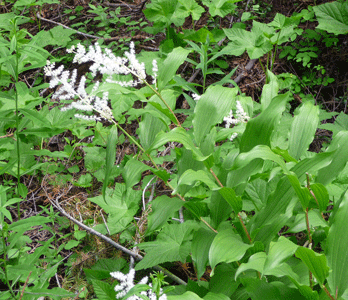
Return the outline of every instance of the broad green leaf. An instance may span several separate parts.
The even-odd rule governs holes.
[[[250,58],[250,59],[254,59],[259,58],[273,49],[273,46],[269,40],[265,37],[264,32],[270,31],[274,30],[265,25],[255,21],[253,21],[253,27],[251,31],[247,31],[239,28],[223,29],[226,35],[232,42],[230,47],[232,52],[231,54],[238,55],[242,54],[246,50]]]
[[[38,123],[42,126],[47,127],[51,127],[51,125],[49,121],[39,112],[35,110],[31,110],[22,108],[21,111],[24,115],[30,119],[35,125],[39,125],[36,123]]]
[[[292,222],[286,223],[289,228],[286,233],[296,233],[300,232],[305,231],[307,230],[306,223],[306,217],[304,212],[300,213],[298,213],[295,218]],[[328,223],[324,220],[318,211],[319,210],[309,210],[308,215],[309,223],[311,227],[320,227],[318,226],[324,227],[322,228],[328,227]]]
[[[317,127],[324,129],[326,129],[332,131],[333,135],[334,138],[338,132],[339,133],[340,131],[344,131],[348,130],[348,115],[347,115],[343,112],[341,112],[336,118],[334,124],[332,123],[327,123],[321,124]]]
[[[236,271],[231,264],[222,263],[217,266],[216,267],[214,271],[214,276],[211,277],[209,284],[210,291],[216,293],[222,293],[229,297],[231,297],[234,292],[236,291],[240,283],[234,280],[234,275]]]
[[[178,0],[154,0],[149,3],[144,11],[145,16],[150,22],[154,22],[155,29],[154,33],[157,33],[165,28],[168,28],[173,22],[177,26],[181,26],[184,22],[186,18],[180,18],[176,16],[175,12],[178,4]]]
[[[264,160],[270,160],[278,164],[283,170],[285,174],[289,173],[289,172],[282,158],[278,155],[273,152],[268,146],[264,145],[258,145],[251,149],[250,151],[239,154],[235,160],[233,165],[233,169],[238,168],[238,169],[244,167],[249,164],[249,163],[255,159],[260,158]]]
[[[188,291],[181,295],[167,295],[167,299],[170,300],[204,300],[198,296],[198,295],[190,291]]]
[[[326,3],[321,5],[315,6],[313,8],[318,20],[319,24],[317,28],[324,30],[330,33],[339,34],[348,34],[348,6],[347,2],[342,3],[335,1],[331,3]]]
[[[218,191],[213,191],[211,197],[209,205],[210,215],[212,221],[211,225],[215,228],[219,228],[218,227],[220,224],[228,219],[233,210],[226,200],[222,197]]]
[[[203,217],[208,215],[209,211],[207,203],[206,203],[202,201],[187,201],[184,203],[184,207],[188,210],[189,210],[192,215],[198,220],[200,220],[202,216]],[[189,197],[196,191],[198,192],[199,194],[201,189],[204,196],[206,194],[206,190],[204,187],[200,186],[198,187],[193,188],[184,196]]]
[[[241,281],[243,285],[246,289],[248,293],[249,297],[248,299],[256,300],[275,299],[283,299],[282,295],[279,290],[276,286],[264,281],[257,278],[240,278]]]
[[[116,293],[115,291],[110,284],[103,281],[97,280],[92,280],[93,287],[96,294],[99,300],[111,300],[116,298]]]
[[[208,186],[210,190],[215,190],[219,188],[219,187],[215,181],[214,177],[208,172],[204,170],[200,170],[196,171],[190,169],[186,171],[185,171],[179,179],[178,182],[177,186],[173,192],[174,196],[178,191],[178,188],[182,185],[192,185],[194,182],[199,181],[204,183]]]
[[[28,229],[33,226],[39,226],[47,223],[51,223],[50,219],[46,217],[40,216],[34,216],[14,222],[13,223],[9,225],[9,230],[14,231],[19,231],[23,229],[24,228]]]
[[[158,81],[158,89],[161,90],[165,87],[170,80],[172,80],[177,71],[177,70],[180,66],[186,59],[186,58],[190,52],[190,51],[181,47],[176,47],[173,51],[169,53],[167,57],[164,61],[162,65],[159,69],[157,81]],[[177,1],[175,0],[160,0],[163,1]],[[152,0],[151,4],[154,3]]]
[[[249,258],[249,259],[247,263],[242,263],[239,267],[235,275],[235,280],[237,280],[238,276],[242,273],[248,270],[255,270],[262,274],[264,266],[267,256],[268,255],[264,252],[259,252],[254,254]]]
[[[105,193],[107,185],[108,185],[109,179],[111,172],[116,160],[116,146],[118,138],[117,127],[113,126],[110,131],[109,133],[106,150],[106,163],[105,176],[102,189],[102,193],[105,201]]]
[[[180,261],[184,261],[191,250],[190,236],[192,231],[196,229],[198,225],[187,221],[187,222],[180,224],[174,224],[168,225],[161,231],[157,237],[156,241],[142,243],[138,245],[139,248],[145,250],[146,254],[143,260],[142,260],[136,265],[135,269],[139,270],[152,267],[161,263],[167,262]]]
[[[308,150],[309,146],[313,140],[316,131],[319,123],[319,107],[312,104],[312,103],[308,101],[303,104],[299,110],[299,113],[295,116],[291,126],[289,140],[289,147],[288,151],[290,155],[296,159],[298,159]]]
[[[169,142],[173,142],[174,141],[183,144],[186,149],[192,151],[195,158],[196,159],[200,161],[203,161],[209,157],[203,156],[203,155],[199,149],[195,146],[192,140],[192,139],[185,129],[178,127],[177,127],[167,133],[161,132],[157,135],[155,140],[151,146],[147,151],[149,154],[152,150],[157,149],[163,145]]]
[[[208,256],[209,254],[209,250],[214,239],[216,235],[215,233],[210,230],[208,230],[201,228],[195,233],[193,237],[191,249],[192,249],[192,259],[194,263],[197,270],[197,278],[201,278],[206,270],[206,266],[209,260]]]
[[[264,85],[261,97],[261,106],[263,112],[267,107],[268,107],[272,100],[272,99],[278,95],[279,89],[278,79],[277,78],[271,71],[267,70],[267,75],[269,82],[269,83]]]
[[[210,292],[204,296],[203,299],[206,300],[230,300],[230,298],[225,295],[221,293],[218,294]]]
[[[232,108],[233,103],[235,103],[235,98],[237,93],[237,89],[233,89],[220,86],[210,86],[202,96],[196,105],[193,120],[194,136],[197,144],[201,144],[205,136],[210,132],[212,127],[219,123],[221,123],[224,117],[228,115]]]
[[[160,131],[165,131],[166,127],[160,119],[155,117],[151,114],[145,114],[142,121],[139,124],[139,136],[141,144],[141,145],[145,150],[149,149],[151,145],[155,140],[156,136]]]
[[[143,172],[152,168],[148,166],[134,158],[131,158],[126,164],[124,168],[123,177],[125,181],[126,185],[127,188],[132,187],[140,181],[142,172]]]
[[[310,187],[311,190],[314,194],[317,201],[317,204],[320,211],[322,212],[326,211],[327,207],[329,203],[329,195],[327,190],[324,185],[323,185],[319,183],[314,183],[316,184],[311,184]]]
[[[264,275],[269,273],[275,268],[279,266],[287,259],[295,253],[298,247],[298,246],[289,240],[284,237],[280,237],[277,242],[271,242],[270,245],[269,251],[266,259],[263,271]]]
[[[290,182],[287,177],[283,177],[278,183],[274,193],[268,198],[267,205],[251,219],[248,226],[251,228],[252,235],[256,235],[255,240],[266,242],[270,242],[277,233],[285,224],[285,223],[292,215],[291,211],[287,211],[288,206],[290,205],[295,193],[295,192]],[[312,174],[318,170],[323,168],[330,164],[334,153],[320,153],[311,158],[304,159],[294,166],[290,171],[294,172],[298,178],[300,182],[305,180],[306,173]]]
[[[325,279],[326,279],[329,274],[329,268],[327,264],[326,258],[324,254],[319,254],[310,249],[303,247],[298,247],[298,248],[295,254],[298,258],[302,260],[320,284],[324,284]]]
[[[214,269],[216,265],[222,262],[228,263],[240,260],[244,255],[245,253],[252,245],[245,244],[242,240],[241,237],[233,232],[232,229],[226,229],[219,232],[215,238],[214,238],[213,242],[209,251],[209,260],[212,270],[211,276],[215,275],[214,274]]]
[[[300,285],[297,281],[290,277],[289,278],[296,286],[301,294],[302,295],[304,296],[306,300],[319,300],[319,295],[317,291],[313,291],[308,285]]]
[[[202,0],[203,4],[209,7],[209,12],[212,17],[219,15],[222,18],[226,16],[226,15],[234,12],[237,6],[233,3],[239,2],[242,0]]]
[[[219,192],[222,197],[227,201],[234,211],[235,214],[238,214],[242,209],[242,201],[241,197],[237,197],[234,190],[230,188],[224,187],[220,189],[219,188]]]
[[[287,176],[291,184],[294,189],[296,194],[299,199],[302,206],[303,210],[307,210],[305,209],[308,208],[309,203],[312,197],[308,188],[306,188],[302,187],[296,175],[290,174]]]
[[[330,145],[327,150],[327,152],[334,151],[332,160],[330,164],[326,167],[319,170],[316,180],[316,182],[326,185],[336,178],[338,174],[342,171],[348,160],[348,151],[345,150],[348,148],[348,131],[341,131],[334,137]]]
[[[258,145],[265,145],[270,147],[271,143],[271,137],[274,130],[278,123],[282,113],[285,109],[285,107],[289,99],[289,93],[283,95],[279,95],[273,99],[267,108],[258,116],[248,121],[245,132],[242,137],[240,145],[240,149],[241,153],[250,151],[253,148]]]
[[[175,197],[171,198],[165,195],[163,195],[158,197],[151,202],[151,207],[152,211],[148,217],[148,221],[147,234],[159,229],[163,226],[170,216],[179,209],[184,203],[183,201]]]
[[[107,223],[110,233],[113,234],[117,233],[125,229],[128,225],[128,224],[134,220],[134,216],[139,208],[138,204],[140,200],[141,195],[141,191],[136,191],[131,189],[131,188],[126,191],[125,185],[117,183],[115,186],[115,190],[106,189],[105,198],[106,202],[103,195],[88,199],[92,202],[95,203],[101,207],[108,215]],[[100,231],[103,233],[107,232],[104,223],[95,226],[95,229]]]
[[[192,15],[192,19],[195,20],[199,20],[203,12],[205,11],[204,8],[197,4],[198,3],[194,0],[179,0],[180,5],[181,4],[176,10],[176,14],[177,16],[186,18],[187,17],[190,15]]]
[[[345,193],[338,208],[335,213],[332,220],[330,219],[332,224],[328,234],[326,245],[326,249],[325,253],[327,258],[328,266],[330,267],[330,271],[328,281],[331,290],[337,295],[337,299],[341,297],[345,292],[348,288],[348,250],[348,232],[347,227],[348,205],[348,194]]]

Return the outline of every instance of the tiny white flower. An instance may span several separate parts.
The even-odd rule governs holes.
[[[245,112],[240,102],[240,101],[237,100],[236,103],[236,113],[234,117],[232,109],[227,116],[223,118],[223,121],[225,121],[225,128],[230,128],[231,125],[236,125],[240,123],[247,123],[250,118]]]
[[[131,289],[135,286],[134,284],[135,270],[131,268],[128,274],[122,274],[124,273],[118,271],[110,273],[110,275],[119,281],[119,284],[114,287],[115,291],[118,292],[116,296],[116,299],[120,299],[124,297],[129,291]],[[141,295],[147,296],[150,300],[154,299],[155,300],[157,299],[156,294],[151,290],[153,289],[148,289],[150,290],[140,292]],[[146,276],[139,281],[138,284],[147,284],[148,280],[148,277]],[[141,300],[143,299],[138,296],[134,295],[130,297],[129,296],[128,300]],[[159,298],[159,300],[167,300],[167,298],[166,294],[162,294]],[[150,282],[149,286],[152,287],[152,285]],[[161,293],[164,293],[163,292],[161,288]]]
[[[201,97],[201,96],[194,93],[192,93],[192,98],[196,101],[198,101]]]

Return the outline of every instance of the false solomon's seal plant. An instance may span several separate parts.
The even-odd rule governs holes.
[[[347,299],[348,289],[348,232],[345,227],[348,213],[348,197],[346,190],[348,131],[336,130],[330,145],[317,154],[308,150],[321,120],[320,108],[310,101],[302,103],[292,116],[289,111],[289,93],[279,93],[279,82],[275,75],[267,71],[268,84],[264,86],[260,104],[232,89],[217,85],[208,87],[195,103],[185,91],[198,93],[175,74],[188,55],[188,51],[177,47],[164,59],[152,65],[152,82],[148,82],[144,65],[136,58],[133,44],[124,57],[116,57],[108,50],[102,50],[97,43],[87,51],[81,45],[74,50],[76,62],[92,62],[91,72],[104,74],[104,81],[87,87],[83,76],[78,84],[76,70],[71,73],[49,62],[45,71],[51,78],[50,87],[61,85],[52,97],[62,100],[74,100],[63,109],[77,109],[77,116],[90,127],[101,118],[112,122],[138,149],[137,155],[120,164],[124,183],[117,183],[113,189],[107,188],[115,161],[115,149],[119,133],[113,129],[109,130],[103,195],[89,199],[101,207],[109,216],[105,223],[94,228],[102,234],[135,233],[130,230],[134,217],[141,208],[140,202],[147,194],[133,187],[141,180],[141,173],[150,169],[157,180],[162,180],[172,191],[171,195],[157,195],[151,202],[151,211],[143,210],[141,220],[147,219],[146,231],[138,226],[133,251],[144,250],[145,256],[134,266],[137,271],[172,262],[193,262],[189,285],[181,285],[165,295],[157,294],[157,299],[181,300],[188,299]],[[117,98],[125,95],[130,99],[143,101],[147,106],[137,110],[130,107],[126,113],[140,121],[137,136],[132,136],[118,123],[125,122],[123,115],[118,113]],[[176,98],[184,92],[193,107],[187,111],[188,117],[182,124],[174,113]],[[161,155],[169,143],[175,146],[168,160],[176,162],[169,171],[161,166],[166,159]],[[128,288],[116,288],[118,299],[130,297]],[[121,282],[125,278],[115,269],[111,275]],[[306,240],[296,241],[296,234],[305,232]],[[148,295],[137,295],[143,299],[153,299]],[[101,297],[108,293],[99,290]]]

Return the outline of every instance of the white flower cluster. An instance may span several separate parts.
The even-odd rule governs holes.
[[[193,92],[191,97],[196,101],[197,101],[202,97],[199,95],[194,93]]]
[[[109,75],[108,82],[116,83],[126,87],[135,86],[146,81],[145,64],[138,61],[135,54],[134,43],[130,42],[130,50],[125,52],[125,57],[118,57],[114,55],[110,49],[104,49],[103,53],[100,46],[97,42],[96,44],[89,46],[87,53],[84,46],[80,44],[77,45],[76,52],[74,45],[71,49],[67,50],[70,53],[76,53],[73,62],[78,63],[93,62],[93,64],[90,68],[90,70],[95,77],[98,71],[102,74]],[[116,81],[111,78],[112,75],[127,75],[132,73],[136,78],[135,80],[125,81]],[[153,80],[156,81],[157,73],[158,69],[156,60],[153,60]]]
[[[243,108],[240,102],[240,101],[237,100],[236,103],[236,113],[234,118],[233,112],[232,110],[230,111],[228,116],[224,117],[223,121],[225,121],[225,128],[230,128],[231,125],[236,125],[242,123],[247,123],[250,118],[246,113]],[[230,139],[231,141],[236,138],[238,134],[237,133],[233,133]]]
[[[225,128],[229,128],[232,125],[236,125],[240,123],[246,123],[250,118],[245,112],[240,102],[240,101],[237,100],[236,103],[236,114],[234,118],[233,112],[232,110],[230,111],[228,116],[224,117],[223,121],[226,121]]]
[[[109,274],[120,282],[119,285],[115,285],[115,291],[118,292],[116,296],[116,299],[120,299],[122,298],[135,286],[134,283],[135,270],[131,268],[128,274],[122,274],[124,273],[117,271]],[[146,296],[151,300],[157,300],[156,294],[150,289],[150,290],[140,292],[140,294]],[[147,284],[148,280],[148,277],[144,277],[137,283],[140,284]],[[129,296],[128,300],[141,300],[143,299],[138,296],[134,295],[130,297]],[[166,294],[162,294],[159,298],[159,300],[167,300],[167,298]],[[151,283],[148,285],[151,287]],[[161,288],[161,293],[163,292]]]
[[[129,52],[125,52],[125,57],[117,57],[112,53],[110,49],[105,49],[105,53],[103,53],[98,43],[89,47],[87,52],[83,45],[79,44],[66,51],[75,54],[73,61],[75,63],[93,62],[90,70],[93,76],[96,76],[97,72],[108,75],[107,81],[127,87],[135,86],[146,81],[145,63],[140,63],[135,56],[134,43],[131,41]],[[54,94],[52,98],[62,100],[77,99],[77,101],[64,108],[64,110],[75,109],[83,111],[91,112],[95,111],[99,113],[100,117],[92,115],[76,114],[75,117],[91,120],[100,120],[101,118],[113,121],[112,111],[108,106],[108,93],[104,91],[102,99],[96,96],[99,85],[99,81],[95,84],[90,95],[85,91],[86,78],[83,75],[77,87],[76,83],[77,71],[73,70],[70,77],[70,71],[65,71],[63,65],[55,70],[55,63],[48,62],[44,69],[45,75],[51,77],[50,84],[50,88],[57,87],[60,83],[61,85]],[[137,79],[126,81],[116,81],[112,79],[112,75],[127,75],[132,74]],[[156,82],[158,69],[156,59],[153,62],[153,81]]]
[[[77,99],[76,101],[65,107],[61,110],[66,110],[75,109],[83,111],[91,112],[95,111],[99,113],[100,117],[93,115],[75,114],[75,117],[90,120],[101,120],[101,118],[111,121],[113,118],[112,112],[108,105],[108,93],[104,92],[102,98],[97,97],[95,94],[99,86],[99,82],[96,83],[93,88],[91,94],[87,94],[85,87],[86,78],[83,75],[76,89],[76,81],[77,73],[76,69],[72,71],[71,76],[69,71],[64,71],[64,67],[61,66],[55,70],[55,63],[48,61],[44,71],[46,75],[51,77],[50,84],[50,88],[53,88],[61,84],[52,97],[54,99],[66,100],[71,99]]]

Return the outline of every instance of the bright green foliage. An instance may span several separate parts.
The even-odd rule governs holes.
[[[103,123],[89,119],[95,112],[88,110],[85,119],[75,119],[76,109],[65,111],[56,106],[70,104],[78,96],[62,97],[53,106],[49,97],[45,98],[38,92],[47,87],[41,73],[30,85],[23,80],[25,73],[45,66],[49,55],[44,46],[69,47],[78,43],[73,36],[74,31],[58,26],[32,36],[20,27],[29,20],[11,13],[0,15],[0,176],[0,281],[9,289],[1,294],[0,299],[76,298],[79,290],[79,298],[116,299],[115,282],[110,284],[110,273],[116,271],[129,272],[129,265],[141,273],[150,268],[164,269],[170,286],[166,290],[163,273],[150,277],[158,298],[162,287],[169,300],[288,299],[345,299],[348,292],[348,234],[346,228],[348,209],[347,185],[348,181],[348,117],[343,113],[328,113],[311,97],[304,97],[293,106],[293,93],[303,93],[302,83],[310,90],[315,84],[328,85],[332,80],[326,76],[324,67],[317,64],[300,79],[291,74],[275,75],[272,71],[279,46],[286,43],[281,56],[297,61],[309,69],[318,55],[317,43],[322,42],[329,46],[338,45],[338,39],[317,30],[302,31],[298,26],[302,20],[311,20],[314,16],[311,8],[291,17],[276,14],[272,22],[265,24],[246,14],[241,20],[253,20],[250,30],[245,29],[249,23],[235,25],[230,29],[209,28],[182,30],[178,28],[189,18],[194,22],[200,20],[206,5],[211,24],[230,14],[237,13],[242,1],[228,0],[214,1],[154,0],[146,4],[145,15],[153,25],[147,32],[158,33],[166,29],[166,37],[158,52],[143,52],[138,56],[145,66],[143,78],[134,69],[131,74],[113,74],[116,81],[140,78],[140,84],[127,86],[109,82],[102,75],[100,85],[93,88],[95,79],[87,71],[85,102],[90,92],[110,100],[107,106],[114,116]],[[75,256],[64,262],[62,250],[95,253],[87,225],[107,241],[106,235],[135,252],[136,265],[114,253],[110,259],[100,259],[101,254],[93,255],[96,263],[83,275],[94,288],[93,295],[81,290],[82,284],[70,292],[53,286],[53,277],[63,269],[68,273],[79,263]],[[83,208],[96,210],[89,216],[80,213],[81,222],[63,234],[62,229],[68,226],[58,202],[29,217],[20,215],[20,204],[29,194],[28,179],[36,180],[49,200],[74,198],[64,190],[67,185],[91,195]],[[237,69],[230,68],[231,56],[240,56],[246,51],[250,59],[267,60],[262,66],[266,79],[257,102],[241,93],[240,89],[224,86]],[[335,2],[313,7],[319,22],[318,28],[336,34],[347,34],[347,3]],[[136,25],[118,17],[121,9],[112,12],[106,7],[89,4],[88,12],[92,13],[102,36],[108,38],[119,24]],[[319,128],[332,131],[332,139],[311,152]],[[34,242],[27,231],[48,230],[51,236],[36,247],[28,247]],[[203,73],[202,84],[196,84],[186,79],[191,66]],[[184,283],[166,270],[181,264],[188,278]],[[13,7],[38,6],[56,1],[20,0]],[[126,297],[150,289],[147,284],[136,284]],[[178,100],[184,96],[190,107],[177,109]],[[64,64],[72,58],[67,56],[56,58],[56,62]],[[226,36],[231,42],[226,46],[216,44]],[[71,77],[61,84],[74,83],[73,89],[79,84]],[[320,124],[336,115],[335,122]],[[58,150],[54,150],[53,139],[57,139]],[[303,33],[302,43],[294,40]],[[75,8],[76,15],[85,8]],[[153,59],[157,60],[158,70],[153,64]],[[130,60],[123,68],[132,66]],[[17,214],[12,206],[17,204]],[[55,189],[46,187],[55,184]]]
[[[346,1],[342,3],[336,1],[331,3],[327,3],[314,7],[315,13],[318,19],[319,24],[317,28],[328,31],[328,32],[336,34],[336,35],[341,34],[348,34],[348,23],[347,19],[348,15],[348,4]]]

